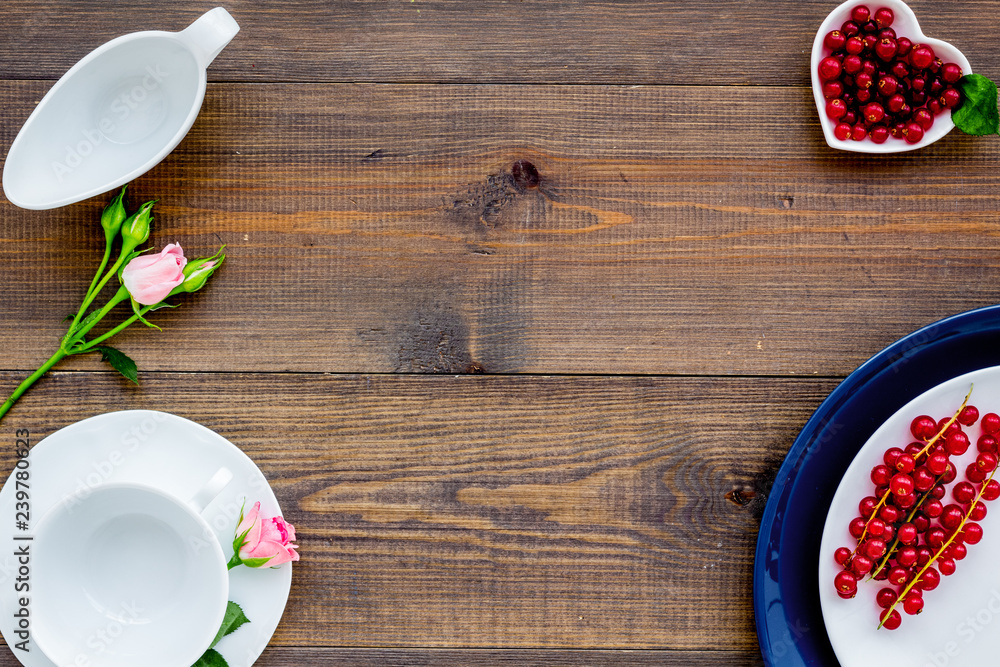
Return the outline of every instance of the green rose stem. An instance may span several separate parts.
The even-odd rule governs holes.
[[[68,355],[61,347],[56,353],[37,370],[20,384],[0,408],[0,420],[7,413],[18,399],[40,378],[60,361]]]

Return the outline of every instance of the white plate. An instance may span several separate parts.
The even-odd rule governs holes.
[[[22,640],[14,634],[18,598],[24,594],[15,591],[19,566],[13,554],[17,546],[27,543],[14,538],[29,536],[34,523],[63,496],[107,481],[144,483],[181,498],[191,497],[215,471],[224,466],[233,472],[235,478],[206,509],[203,515],[216,532],[227,558],[231,556],[234,529],[244,497],[249,505],[259,499],[264,514],[280,515],[280,507],[263,474],[241,450],[213,431],[181,417],[155,411],[125,411],[105,414],[78,422],[58,431],[31,448],[29,457],[30,527],[26,532],[15,528],[15,475],[10,476],[0,492],[0,631],[17,659],[26,667],[55,667],[29,639],[28,653],[13,647]],[[242,566],[230,570],[230,599],[240,605],[251,622],[220,641],[216,648],[232,667],[250,667],[263,652],[280,621],[289,593],[292,573],[291,562],[274,569],[252,570]]]
[[[862,580],[856,598],[844,601],[836,594],[833,581],[840,568],[832,558],[836,548],[856,544],[846,527],[857,514],[860,500],[875,493],[869,473],[890,446],[906,447],[913,439],[908,428],[913,418],[926,413],[937,419],[953,415],[974,383],[974,390],[968,404],[977,406],[981,414],[1000,411],[1000,366],[961,375],[926,392],[899,410],[871,436],[846,472],[835,495],[825,522],[820,552],[819,581],[822,611],[830,641],[843,667],[978,667],[995,664],[1000,648],[1000,567],[996,567],[1000,546],[1000,501],[988,503],[988,516],[981,522],[985,536],[979,544],[969,546],[967,558],[957,562],[957,572],[943,579],[937,589],[925,593],[925,610],[916,616],[903,615],[901,628],[893,631],[877,628],[880,616],[874,596],[886,583]],[[965,430],[973,444],[965,455],[953,459],[959,466],[959,481],[963,480],[965,467],[977,454],[975,443],[981,432],[978,424]],[[954,502],[949,491],[943,503]]]

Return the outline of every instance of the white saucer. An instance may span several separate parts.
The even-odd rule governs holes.
[[[32,447],[29,455],[30,525],[28,532],[15,528],[15,476],[11,473],[0,494],[0,631],[16,658],[26,667],[56,667],[29,639],[28,653],[13,647],[21,641],[14,633],[18,598],[25,594],[14,591],[19,565],[13,554],[17,546],[31,543],[14,538],[30,536],[35,523],[64,496],[106,481],[144,483],[181,498],[191,497],[219,467],[227,467],[235,477],[202,514],[216,532],[227,558],[231,556],[234,531],[244,497],[248,506],[259,499],[263,514],[280,516],[280,507],[263,474],[245,454],[226,439],[197,423],[166,413],[150,411],[125,411],[98,415],[63,428]],[[231,667],[250,667],[265,649],[280,621],[289,593],[292,575],[291,562],[277,568],[254,570],[241,566],[230,571],[230,599],[240,605],[251,622],[221,640],[216,647]]]

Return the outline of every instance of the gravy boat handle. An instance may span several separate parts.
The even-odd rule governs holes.
[[[240,27],[230,13],[222,7],[217,7],[204,14],[183,30],[177,33],[179,39],[188,46],[195,56],[200,67],[206,68],[239,31]]]

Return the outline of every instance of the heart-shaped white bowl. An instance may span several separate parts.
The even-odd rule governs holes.
[[[936,116],[934,124],[917,144],[910,144],[903,140],[892,138],[882,144],[876,144],[869,138],[859,141],[837,139],[833,132],[837,124],[826,116],[826,104],[818,71],[819,62],[829,54],[824,44],[825,36],[832,30],[839,29],[850,17],[851,9],[865,3],[873,12],[881,7],[889,7],[896,16],[891,26],[900,37],[907,37],[915,44],[926,44],[934,50],[935,54],[946,62],[954,62],[962,68],[963,74],[971,74],[971,65],[962,52],[948,42],[924,36],[914,13],[902,0],[876,0],[872,3],[861,0],[848,0],[832,11],[821,25],[814,41],[811,59],[811,77],[813,92],[826,142],[833,148],[848,151],[878,154],[896,153],[918,149],[935,142],[950,132],[954,127],[950,109]]]

